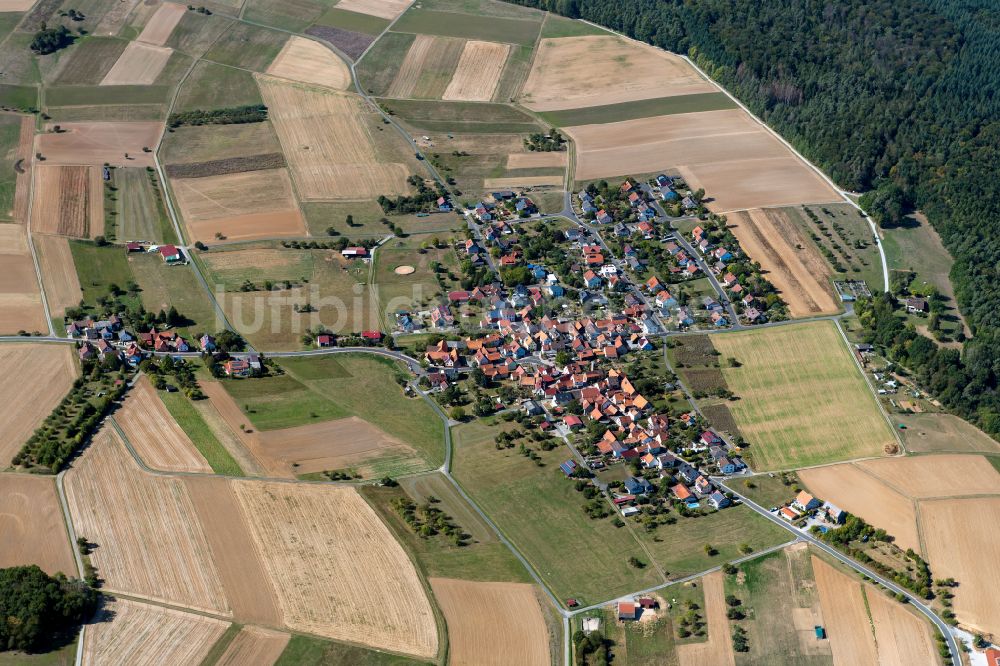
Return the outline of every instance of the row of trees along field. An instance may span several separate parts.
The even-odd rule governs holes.
[[[951,274],[959,302],[974,334],[957,360],[964,383],[948,402],[994,434],[1000,434],[1000,290],[997,285],[1000,245],[1000,180],[994,171],[1000,160],[1000,95],[996,94],[1000,67],[1000,24],[993,0],[774,0],[764,3],[747,0],[507,0],[595,22],[654,45],[689,56],[846,189],[871,192],[863,201],[882,225],[898,224],[905,210],[923,210],[956,260]]]

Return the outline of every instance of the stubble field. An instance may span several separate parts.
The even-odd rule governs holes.
[[[51,131],[38,135],[35,141],[36,151],[41,153],[48,164],[67,164],[74,165],[85,164],[99,166],[108,163],[117,166],[154,166],[152,153],[143,153],[143,147],[154,148],[163,129],[162,122],[61,122],[61,131],[57,133]]]
[[[153,470],[168,471],[212,473],[212,468],[195,447],[191,440],[169,413],[147,377],[143,376],[129,392],[120,410],[116,413],[115,418],[139,456]]]
[[[51,575],[61,572],[69,576],[78,575],[61,509],[57,497],[55,483],[52,478],[19,474],[2,474],[0,478],[0,533],[4,537],[0,543],[0,568],[35,564]]]
[[[757,471],[787,469],[868,456],[882,455],[885,447],[895,445],[893,435],[834,323],[821,321],[770,329],[713,335],[712,342],[723,358],[736,358],[740,367],[723,367],[722,372],[730,389],[739,399],[728,405],[741,431],[750,445],[743,453]]]
[[[137,42],[130,42],[118,60],[101,81],[100,85],[104,86],[115,85],[150,85],[154,83],[166,65],[174,51],[170,48]]]
[[[47,166],[39,165],[34,168],[35,180],[35,192],[32,210],[32,230],[41,233],[58,234],[79,237],[88,237],[89,185],[89,167],[79,166]]]
[[[406,179],[410,170],[406,164],[396,161],[382,161],[367,123],[372,112],[363,108],[359,97],[353,94],[339,93],[262,76],[257,80],[283,148],[300,196],[303,200],[318,199],[363,199],[404,194],[409,191]]]
[[[18,144],[14,155],[15,163],[15,184],[12,215],[14,221],[24,224],[27,220],[31,191],[32,170],[34,135],[34,116],[25,115],[21,117]]]
[[[219,659],[215,666],[243,666],[247,664],[253,664],[257,666],[270,666],[276,662],[288,644],[290,638],[290,634],[253,626],[246,626],[239,633]]]
[[[79,280],[68,239],[64,237],[39,234],[32,237],[37,253],[47,300],[51,313],[55,317],[62,317],[67,307],[75,307],[79,304],[82,294]]]
[[[454,74],[463,49],[463,40],[421,34],[414,37],[394,77],[385,94],[392,98],[440,98]]]
[[[442,97],[444,100],[490,101],[500,81],[500,76],[511,49],[511,45],[471,40],[465,43],[457,68]]]
[[[860,582],[814,556],[812,564],[822,608],[825,626],[832,650],[834,666],[875,666],[878,662],[877,650],[870,620],[867,614],[863,588]]]
[[[139,36],[138,41],[150,44],[162,46],[167,42],[175,28],[187,12],[185,5],[165,1],[156,11],[146,24]]]
[[[735,212],[728,215],[729,227],[737,238],[741,246],[751,259],[760,263],[766,274],[767,279],[781,292],[782,299],[787,303],[792,317],[802,317],[837,313],[841,308],[840,301],[833,289],[831,269],[815,245],[783,211],[755,209],[743,212]]]
[[[411,4],[410,0],[342,0],[335,6],[339,9],[375,16],[389,20],[393,20],[402,13]]]
[[[30,332],[37,331],[47,331],[47,317],[42,306],[40,288],[28,245],[27,235],[23,226],[12,224],[0,225],[0,265],[4,266],[0,274],[0,334],[14,334],[22,330]]]
[[[714,92],[718,89],[678,56],[625,38],[611,35],[541,39],[531,71],[520,95],[520,102],[534,111],[570,109],[678,95]]]
[[[475,582],[434,577],[430,583],[447,621],[449,632],[449,663],[460,666],[517,664],[527,666],[542,666],[550,663],[548,630],[533,585],[520,583],[503,583]]]
[[[279,54],[267,69],[269,75],[301,82],[324,86],[338,90],[344,90],[351,86],[351,76],[347,65],[329,49],[318,42],[294,35],[287,41]]]
[[[229,625],[225,621],[124,599],[108,600],[97,621],[87,626],[84,644],[82,663],[95,666],[110,663],[131,664],[137,666],[151,666],[168,663],[188,666],[200,664]]]
[[[564,151],[552,151],[548,152],[538,152],[512,153],[508,155],[507,168],[512,169],[530,168],[551,167],[564,167],[567,163],[567,153]]]

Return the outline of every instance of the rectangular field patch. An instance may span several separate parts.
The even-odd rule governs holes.
[[[169,48],[136,42],[130,42],[115,64],[99,83],[103,86],[112,85],[149,85],[154,83],[172,55],[173,50]]]
[[[165,169],[168,176],[172,178],[197,178],[285,168],[287,164],[281,152],[220,159],[203,162],[167,165]]]
[[[562,185],[564,180],[563,176],[559,175],[552,176],[533,176],[488,178],[484,180],[484,188],[489,189],[523,187],[553,186],[558,187]]]
[[[39,165],[34,168],[35,186],[34,202],[32,208],[32,231],[85,238],[89,235],[90,187],[89,166],[59,166]],[[103,196],[99,190],[97,196]]]
[[[563,151],[551,151],[547,152],[539,152],[513,153],[508,156],[507,163],[507,169],[533,168],[546,167],[564,167],[567,163],[567,152]]]
[[[491,101],[500,80],[500,76],[510,52],[510,45],[491,42],[469,40],[465,44],[457,68],[442,97],[447,100],[476,101]]]
[[[174,29],[181,20],[188,9],[183,5],[165,1],[156,11],[152,18],[148,21],[137,39],[138,41],[160,46],[164,45],[170,37]]]
[[[15,334],[22,330],[30,333],[36,331],[43,332],[48,330],[47,316],[42,305],[40,289],[33,261],[30,253],[25,227],[12,224],[1,224],[0,229],[0,265],[4,266],[0,274],[0,334]]]
[[[76,307],[81,299],[82,293],[68,239],[64,237],[42,234],[35,234],[32,239],[37,253],[44,287],[49,308],[53,317],[63,317],[66,308]]]
[[[378,17],[392,21],[407,9],[411,3],[411,0],[341,0],[337,3],[336,7],[340,9]]]
[[[151,469],[163,471],[212,473],[212,469],[204,458],[197,450],[191,440],[170,414],[147,377],[141,377],[129,393],[115,417],[129,441],[140,457]]]
[[[351,83],[350,71],[344,62],[325,46],[315,41],[294,35],[285,44],[275,59],[267,69],[269,75],[301,82],[325,86],[338,90],[344,90],[350,87]]]
[[[53,478],[22,474],[0,474],[0,525],[4,538],[0,547],[0,567],[36,565],[51,575],[61,572],[69,576],[78,575]]]
[[[106,163],[117,166],[154,166],[153,152],[145,153],[142,148],[154,148],[164,127],[162,122],[71,122],[61,124],[61,132],[55,133],[49,125],[46,133],[36,136],[36,150],[41,153],[47,163],[57,165],[61,164],[78,165],[83,164],[100,166]]]

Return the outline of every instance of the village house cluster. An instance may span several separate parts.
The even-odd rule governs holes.
[[[172,329],[158,330],[153,326],[147,331],[134,334],[125,329],[120,315],[112,315],[105,319],[95,320],[90,318],[69,322],[66,327],[67,337],[78,340],[78,355],[81,360],[116,358],[133,367],[138,365],[150,352],[179,353],[200,351],[211,352],[216,351],[216,344],[212,335],[204,334],[197,340],[197,348]]]
[[[488,224],[528,218],[539,215],[538,208],[531,198],[510,190],[493,191],[489,196],[475,204],[473,212],[477,220],[484,224]],[[446,205],[450,211],[450,203],[439,201],[439,205]]]

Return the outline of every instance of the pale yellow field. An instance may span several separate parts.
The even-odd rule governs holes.
[[[31,8],[34,3],[34,0],[0,0],[0,12],[21,12],[26,11]]]
[[[373,113],[364,109],[357,95],[316,88],[258,75],[258,83],[291,170],[301,199],[358,199],[373,198],[383,194],[389,196],[407,193],[408,166],[400,162],[379,163],[378,149],[366,124],[365,114]]]
[[[754,209],[749,211],[730,213],[728,217],[729,227],[750,259],[758,262],[767,273],[767,278],[779,291],[792,317],[801,317],[835,313],[841,310],[840,300],[833,290],[831,269],[815,245],[783,211]]]
[[[492,99],[511,48],[509,44],[471,40],[466,42],[453,77],[443,95],[444,100],[487,101]]]
[[[143,147],[154,148],[163,129],[163,122],[66,122],[60,124],[62,130],[59,134],[50,131],[37,135],[35,141],[36,151],[41,153],[47,164],[93,165],[100,166],[106,163],[116,166],[144,167],[154,166],[153,153],[142,152]],[[46,126],[46,130],[51,130],[51,123]]]
[[[506,177],[490,178],[484,179],[484,188],[488,189],[497,188],[512,188],[521,186],[525,187],[546,186],[561,186],[564,180],[562,176],[556,175],[554,176],[536,176]]]
[[[405,11],[411,3],[411,0],[342,0],[335,5],[339,9],[347,10],[379,17],[392,20]]]
[[[564,38],[550,38],[541,40],[528,78],[520,94],[520,102],[534,111],[570,109],[686,94],[714,92],[719,89],[678,56],[622,37],[601,35]]]
[[[386,93],[386,97],[403,98],[411,97],[429,56],[436,43],[446,38],[420,34],[415,36],[414,40],[410,46],[396,75]]]
[[[0,412],[0,468],[5,468],[35,430],[69,391],[79,372],[72,348],[65,345],[40,344],[7,344],[0,348],[0,377],[5,378],[0,388],[0,401],[5,406]],[[35,380],[39,377],[45,377],[45,382]]]
[[[508,155],[507,168],[511,169],[526,168],[549,167],[564,167],[567,163],[567,152],[563,151],[551,151],[547,152],[539,152],[513,153]]]
[[[735,656],[733,651],[728,620],[726,616],[726,608],[724,588],[724,578],[721,572],[716,571],[701,578],[705,599],[704,616],[708,625],[708,638],[706,642],[681,645],[676,648],[681,666],[705,666],[709,664],[716,666],[735,666]]]
[[[928,552],[928,559],[935,578],[953,577],[960,585],[955,589],[954,608],[960,622],[973,630],[996,635],[1000,634],[1000,613],[997,609],[997,580],[996,565],[1000,560],[1000,542],[997,538],[995,526],[1000,524],[1000,496],[991,498],[930,500],[920,502],[921,525]]]
[[[895,538],[895,544],[904,549],[911,548],[918,552],[922,552],[917,525],[915,502],[911,499],[890,488],[877,478],[861,469],[858,465],[848,463],[837,465],[801,470],[797,474],[812,494],[858,516],[871,525],[884,529]]]
[[[82,456],[65,476],[65,488],[76,533],[98,546],[90,556],[109,590],[228,616],[230,609],[205,534],[183,482],[178,479],[147,474],[139,470],[112,428],[104,427],[95,437]]]
[[[216,663],[216,666],[242,666],[250,664],[254,666],[271,666],[281,655],[288,643],[290,638],[289,634],[284,633],[253,626],[247,626],[243,628]]]
[[[878,662],[880,666],[910,666],[914,664],[938,664],[938,659],[934,639],[934,634],[928,621],[916,615],[913,611],[881,592],[869,586],[866,591],[872,621],[874,625],[877,644]]]
[[[115,418],[138,455],[148,467],[160,471],[171,471],[212,473],[212,468],[195,447],[191,440],[170,414],[147,377],[143,375],[128,394],[121,408],[115,413]]]
[[[821,603],[826,632],[832,648],[834,666],[875,666],[878,662],[878,655],[871,624],[867,615],[861,583],[836,569],[817,557],[812,556],[812,565]]]
[[[344,90],[350,86],[351,80],[350,72],[346,64],[330,50],[318,42],[298,36],[292,36],[287,41],[281,51],[269,67],[267,73],[273,76]]]
[[[835,325],[827,320],[775,328],[713,335],[712,342],[723,358],[736,358],[740,367],[725,366],[721,369],[730,390],[741,399],[727,403],[740,429],[750,446],[745,453],[757,470],[788,469],[882,454],[886,448],[896,444],[893,434]]]
[[[130,42],[114,65],[101,81],[100,85],[149,85],[154,83],[174,51],[170,48],[139,42]]]
[[[550,663],[549,637],[542,611],[532,585],[519,583],[476,582],[434,577],[430,582],[435,596],[445,616],[449,631],[449,664],[456,666],[502,666],[508,664],[545,666]]]
[[[433,613],[416,571],[404,551],[367,503],[352,488],[270,482],[232,481],[234,491],[246,515],[268,576],[273,580],[288,628],[337,639],[356,641],[375,647],[431,658],[438,652],[437,630]]]
[[[33,168],[34,140],[35,125],[33,115],[22,116],[18,143],[14,154],[15,164],[20,163],[21,171],[15,170],[15,188],[13,202],[12,219],[16,222],[23,224],[27,222],[30,199]]]
[[[39,331],[46,332],[48,328],[46,315],[42,306],[40,289],[38,279],[30,253],[25,227],[15,224],[0,224],[0,264],[3,268],[0,272],[0,334],[15,334],[22,330],[29,332]]]
[[[165,2],[158,8],[156,12],[148,22],[137,39],[142,42],[162,46],[166,42],[186,11],[185,5]]]
[[[88,237],[90,200],[94,195],[101,196],[102,192],[90,193],[89,167],[81,166],[59,166],[37,165],[34,169],[34,191],[31,215],[32,232],[58,234],[79,237]]]
[[[904,494],[916,499],[982,494],[1000,494],[1000,474],[984,456],[955,454],[947,455],[921,456],[862,462],[861,466],[883,480],[886,484]]]
[[[54,478],[25,474],[2,474],[0,478],[0,534],[4,535],[0,542],[0,568],[35,564],[51,575],[61,572],[69,576],[79,576],[57,495]]]
[[[158,666],[162,664],[177,666],[198,666],[228,627],[228,622],[199,615],[123,599],[108,600],[102,612],[104,617],[87,626],[84,643],[83,664],[98,666],[112,663],[136,666]]]
[[[837,193],[762,126],[740,109],[725,110],[660,116],[620,122],[569,127],[564,130],[576,142],[577,154],[575,176],[577,180],[587,180],[675,168],[681,172],[691,189],[704,188],[710,200],[708,207],[716,212],[839,200]]]
[[[64,237],[38,234],[32,237],[38,256],[44,286],[49,307],[54,317],[62,317],[67,307],[76,307],[82,298],[81,288],[70,248],[68,239]]]

